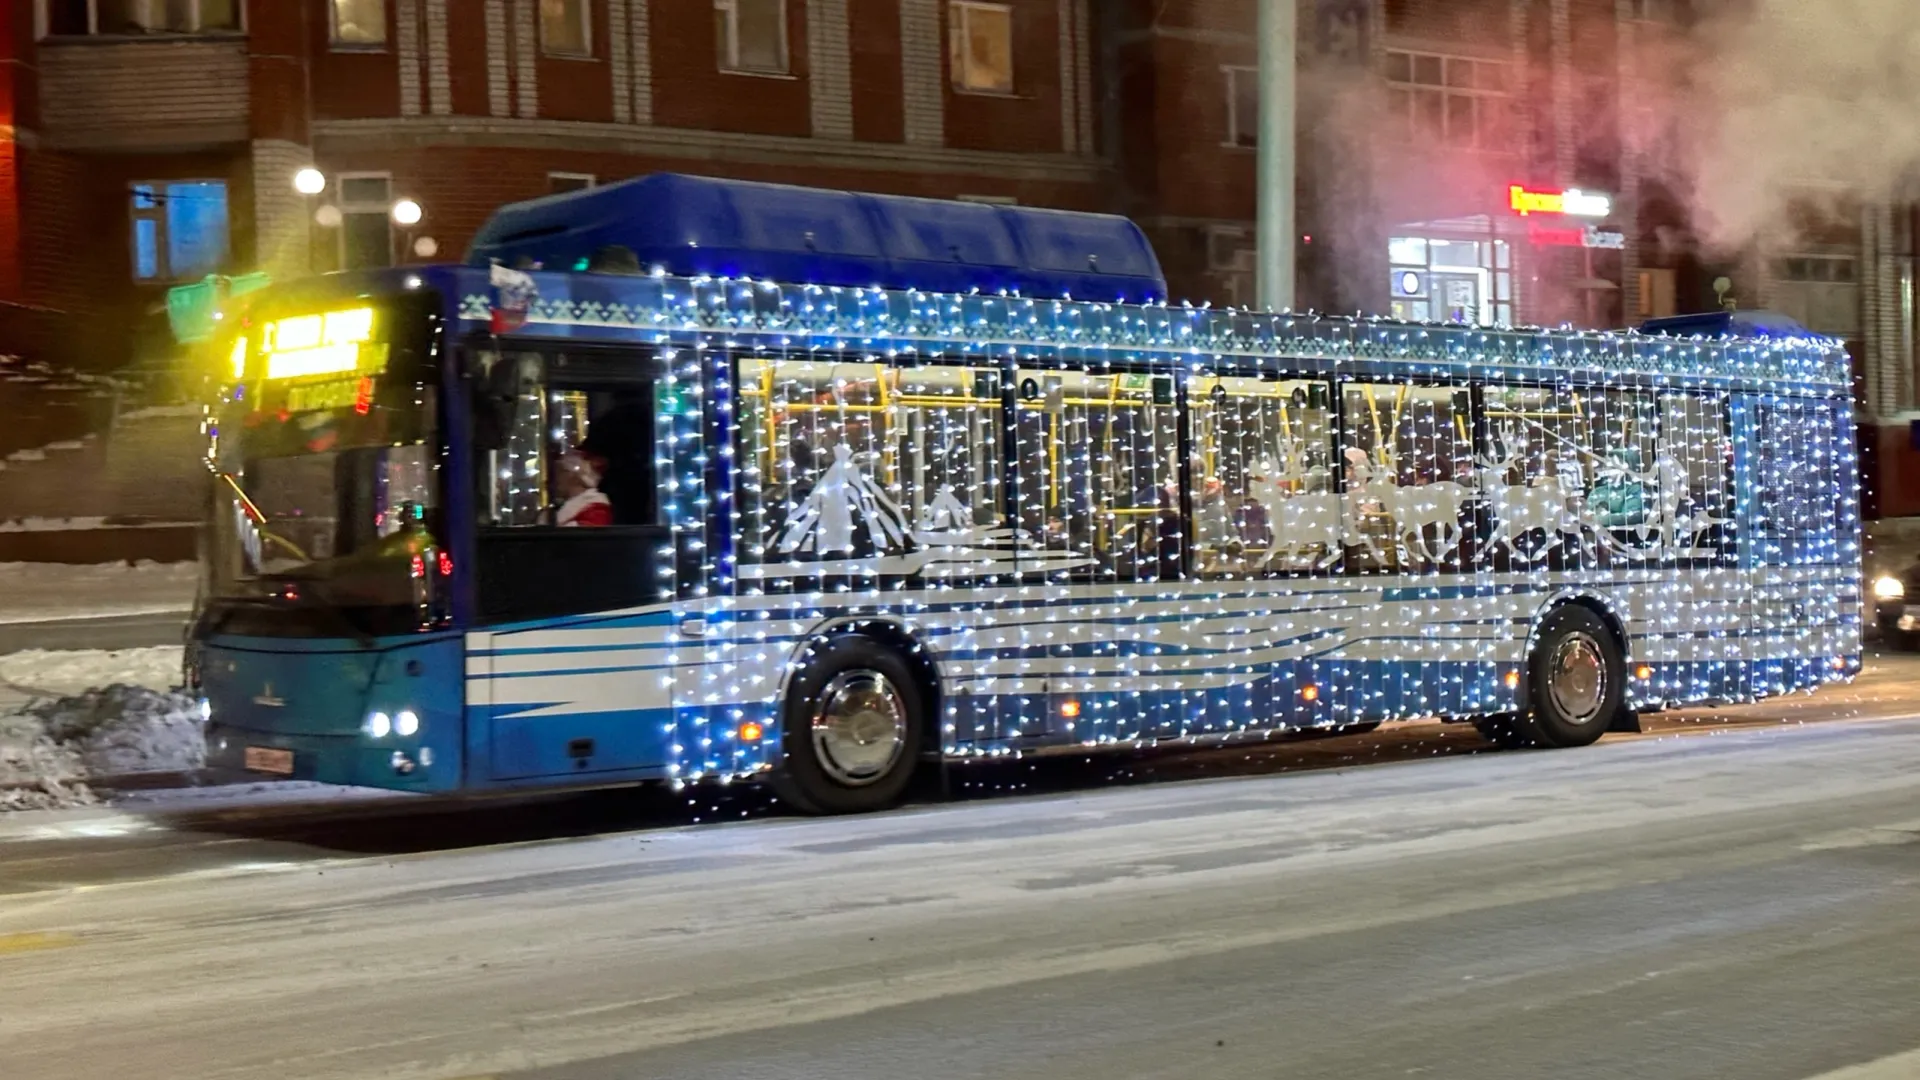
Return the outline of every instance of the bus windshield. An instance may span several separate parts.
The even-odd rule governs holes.
[[[286,321],[267,325],[255,350],[256,372],[225,406],[214,435],[215,498],[206,577],[208,630],[276,636],[368,636],[432,628],[446,619],[442,578],[451,570],[440,539],[441,471],[436,422],[438,396],[422,359],[426,327],[394,310],[350,334],[381,340],[332,344],[339,356],[283,363]],[[322,328],[321,341],[350,336]]]

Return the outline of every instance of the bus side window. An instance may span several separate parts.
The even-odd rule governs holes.
[[[1025,549],[1039,548],[1039,557],[1025,563],[1055,576],[1108,581],[1151,581],[1176,579],[1182,574],[1177,409],[1172,375],[1127,372],[1025,369],[1017,371],[1016,460],[1019,480],[1015,510]]]
[[[664,544],[663,505],[654,477],[656,405],[653,383],[630,355],[566,357],[547,357],[547,380],[522,394],[502,446],[482,453],[479,471],[478,601],[483,620],[496,621],[583,615],[670,599],[673,583],[686,575]]]
[[[1590,445],[1594,413],[1571,388],[1490,385],[1484,389],[1484,428],[1472,455],[1473,490],[1479,509],[1476,521],[1477,561],[1480,568],[1498,573],[1576,569],[1593,561],[1583,542],[1583,535],[1590,533],[1588,499],[1599,479],[1601,458]]]
[[[1674,557],[1682,559],[1723,559],[1732,557],[1734,510],[1729,402],[1725,394],[1671,393],[1660,397],[1659,448],[1656,473],[1661,509],[1671,518]]]
[[[1836,448],[1840,437],[1833,408],[1827,401],[1761,399],[1755,403],[1752,467],[1754,550],[1761,565],[1786,566],[1816,565],[1836,558],[1839,521],[1838,501],[1831,497]]]
[[[1188,388],[1195,452],[1192,464],[1193,508],[1190,527],[1196,571],[1205,578],[1238,578],[1302,572],[1330,566],[1339,557],[1339,496],[1333,477],[1331,390],[1325,382],[1208,375],[1191,378]]]
[[[1344,386],[1344,417],[1341,441],[1343,536],[1349,570],[1360,572],[1429,573],[1470,568],[1476,550],[1473,507],[1478,488],[1475,480],[1470,399],[1461,387],[1402,383],[1355,383]]]

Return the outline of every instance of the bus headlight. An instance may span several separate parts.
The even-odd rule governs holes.
[[[408,708],[397,713],[394,718],[394,729],[397,734],[403,737],[411,737],[419,732],[420,720],[417,714]]]
[[[392,719],[384,712],[375,711],[369,714],[363,726],[365,733],[375,739],[382,739],[389,735],[393,729]]]
[[[1875,580],[1873,587],[1873,593],[1878,600],[1896,600],[1905,598],[1905,587],[1901,579],[1891,576],[1882,576]]]

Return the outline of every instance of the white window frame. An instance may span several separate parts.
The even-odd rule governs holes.
[[[1239,79],[1246,78],[1258,81],[1259,71],[1257,67],[1245,65],[1221,65],[1227,111],[1226,137],[1221,141],[1223,146],[1244,150],[1257,148],[1259,121],[1257,106],[1253,124],[1254,140],[1244,143],[1237,140],[1239,126],[1237,84]]]
[[[1491,146],[1481,144],[1480,136],[1484,128],[1481,117],[1486,102],[1496,102],[1509,109],[1514,98],[1515,65],[1506,60],[1417,49],[1393,48],[1386,51],[1386,57],[1401,55],[1407,57],[1409,71],[1406,81],[1387,77],[1388,92],[1400,91],[1408,94],[1407,137],[1410,142],[1422,142],[1424,138],[1416,129],[1415,117],[1419,95],[1433,94],[1441,97],[1441,130],[1437,145],[1452,149],[1482,151],[1501,151],[1509,148],[1505,145]],[[1454,63],[1467,63],[1501,69],[1503,90],[1448,85],[1447,67]],[[1451,101],[1455,98],[1471,98],[1474,102],[1474,129],[1469,140],[1457,142],[1449,137],[1447,125],[1451,123]],[[1416,82],[1412,76],[1420,59],[1439,60],[1443,76],[1439,84]]]
[[[339,36],[338,9],[339,0],[327,0],[329,32],[329,51],[354,52],[384,52],[390,48],[390,33],[388,22],[392,0],[382,0],[381,39],[376,42],[359,42],[342,40]]]
[[[1014,51],[1016,43],[1014,31],[1015,15],[1013,5],[1002,0],[948,0],[949,8],[948,33],[955,38],[949,52],[950,82],[954,91],[962,94],[1005,97],[1015,96],[1017,88],[1017,73],[1014,69]],[[966,32],[970,13],[977,10],[989,10],[1005,14],[1008,28],[1008,70],[1006,87],[978,87],[967,84],[964,80],[965,65],[954,63],[955,53],[963,54],[970,45],[970,35]]]
[[[179,178],[135,180],[127,183],[128,245],[133,281],[143,284],[164,284],[188,280],[172,266],[166,207],[166,189],[175,185],[201,184],[219,185],[226,194],[228,215],[225,262],[230,263],[233,254],[232,185],[225,177],[185,177]],[[150,278],[140,277],[138,271],[137,240],[137,222],[144,219],[156,221],[156,274]],[[155,189],[155,207],[144,209],[133,206],[134,193],[142,187]]]
[[[580,22],[579,29],[583,48],[579,51],[554,49],[549,45],[545,33],[545,23],[536,7],[535,12],[540,54],[547,58],[578,60],[590,60],[595,58],[594,15],[593,0],[577,0],[577,11]]]
[[[582,182],[579,188],[569,189],[568,193],[574,190],[587,190],[598,186],[596,174],[559,171],[551,171],[547,173],[548,183],[548,194],[560,194],[564,192],[554,191],[553,184],[557,180]]]
[[[336,207],[341,213],[341,220],[336,229],[337,266],[343,269],[347,268],[347,237],[346,218],[351,215],[373,213],[377,205],[371,202],[350,202],[345,199],[348,182],[360,180],[383,180],[386,185],[386,198],[377,206],[387,232],[387,262],[382,265],[389,267],[397,265],[394,253],[394,222],[391,214],[394,201],[392,173],[385,171],[356,171],[338,173],[329,180],[336,196]]]
[[[720,44],[725,56],[719,59],[719,70],[724,74],[779,78],[792,77],[791,43],[789,39],[787,0],[779,0],[779,14],[778,19],[780,64],[777,70],[742,67],[739,58],[739,11],[737,0],[713,0],[714,11],[727,13],[728,39]]]
[[[154,36],[158,40],[172,40],[186,35],[220,37],[242,36],[247,32],[247,0],[234,0],[238,26],[233,29],[201,29],[200,24],[201,0],[188,0],[192,5],[192,29]],[[76,35],[52,35],[49,29],[51,21],[49,5],[54,0],[36,0],[34,9],[35,21],[35,39],[41,39],[53,36],[72,37]],[[135,35],[102,35],[99,30],[99,0],[86,0],[88,21],[86,37],[105,36],[147,41],[147,37]],[[157,8],[163,10],[167,0],[139,0],[149,12]]]

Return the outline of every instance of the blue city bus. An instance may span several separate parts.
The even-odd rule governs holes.
[[[319,276],[258,292],[238,325],[208,454],[216,478],[188,676],[205,703],[213,764],[329,783],[442,793],[624,783],[764,781],[807,812],[863,812],[896,803],[920,764],[1359,731],[1399,717],[1471,722],[1500,746],[1578,747],[1660,708],[1753,700],[1852,677],[1861,655],[1860,529],[1848,365],[1839,344],[1780,322],[1725,315],[1616,333],[1536,331],[1216,310],[1167,304],[1157,261],[1141,232],[1121,218],[657,176],[502,208],[462,264]]]

